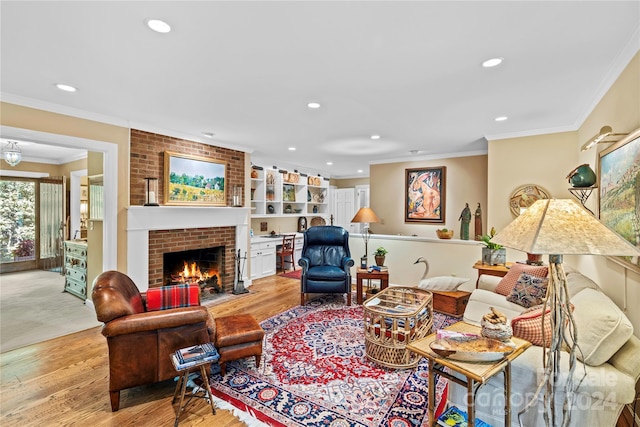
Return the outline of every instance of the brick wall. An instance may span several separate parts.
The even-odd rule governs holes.
[[[232,292],[235,272],[234,254],[236,250],[235,245],[235,227],[216,227],[212,228],[201,228],[170,230],[149,230],[149,288],[163,286],[163,253],[168,252],[173,252],[221,246],[225,246],[223,261],[223,269],[220,273],[223,292]]]
[[[168,151],[224,161],[226,165],[226,195],[227,207],[232,205],[232,190],[235,185],[244,186],[244,152],[218,147],[187,140],[132,129],[130,145],[130,205],[143,205],[145,201],[145,177],[158,177],[158,204],[164,204],[164,152]],[[165,252],[173,252],[219,246],[225,246],[224,261],[224,271],[221,275],[223,292],[232,292],[235,272],[234,257],[235,250],[235,227],[216,227],[173,230],[158,230],[149,232],[149,287],[162,287],[163,260],[161,255]]]
[[[232,192],[234,185],[244,186],[244,165],[245,153],[243,152],[209,145],[187,140],[132,129],[130,145],[130,206],[143,205],[145,201],[145,177],[158,177],[158,204],[164,204],[164,152],[168,151],[211,159],[224,161],[227,167],[226,186],[227,207],[232,205]]]

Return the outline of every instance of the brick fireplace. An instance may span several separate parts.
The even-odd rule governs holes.
[[[240,250],[241,255],[248,253],[249,232],[249,208],[168,206],[151,207],[131,206],[127,209],[128,227],[127,232],[128,274],[143,293],[150,287],[163,286],[163,253],[220,246],[224,246],[224,273],[222,279],[223,291],[230,292],[233,288],[236,273],[234,255]],[[244,270],[242,279],[246,287],[250,284],[248,271]]]
[[[159,287],[167,284],[164,260],[165,254],[169,253],[189,251],[218,247],[224,247],[220,275],[220,283],[223,292],[229,292],[233,290],[235,270],[234,265],[235,241],[235,227],[208,227],[204,228],[161,230],[149,230],[149,287]]]

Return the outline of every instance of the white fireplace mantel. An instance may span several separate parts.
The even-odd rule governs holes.
[[[235,226],[236,249],[243,253],[248,253],[250,209],[246,208],[187,206],[156,206],[152,207],[140,206],[130,206],[127,210],[127,273],[142,293],[148,289],[149,281],[149,230],[168,230],[215,227]],[[248,277],[243,274],[243,281],[248,285]]]

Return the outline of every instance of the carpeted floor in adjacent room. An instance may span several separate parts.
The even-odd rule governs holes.
[[[95,312],[92,308],[84,304],[83,300],[67,292],[63,292],[64,284],[64,277],[58,273],[39,270],[4,274],[0,276],[0,353],[35,343],[102,325],[97,321]]]

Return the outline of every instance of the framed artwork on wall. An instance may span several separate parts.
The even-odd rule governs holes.
[[[598,210],[600,221],[635,246],[640,248],[640,128],[636,130],[611,146],[600,152],[598,158]],[[628,268],[640,273],[640,259],[636,257],[608,257]]]
[[[445,221],[446,167],[441,166],[439,167],[431,167],[408,169],[405,170],[405,223],[422,223],[443,224]]]
[[[195,156],[166,151],[164,151],[164,200],[166,205],[195,205],[226,206],[226,163],[222,161]]]

